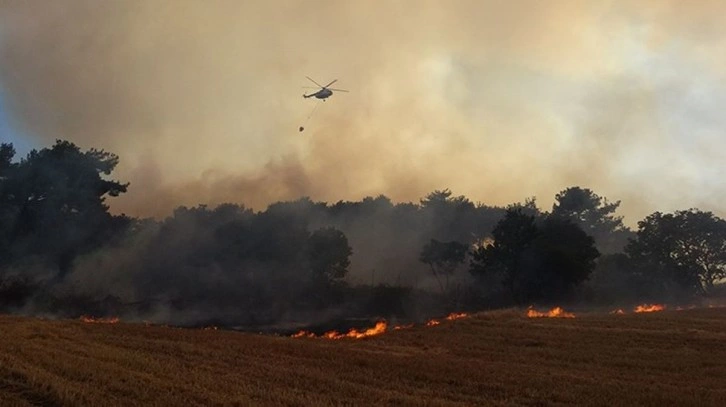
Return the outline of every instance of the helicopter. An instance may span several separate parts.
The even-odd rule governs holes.
[[[333,91],[342,92],[348,92],[347,90],[331,88],[328,87],[337,81],[337,78],[328,84],[324,86],[321,85],[306,75],[306,78],[318,86],[321,89],[311,94],[303,94],[303,97],[306,98],[314,97],[318,99],[322,99],[324,101],[333,94]],[[305,88],[309,88],[318,89],[312,87],[303,87]]]

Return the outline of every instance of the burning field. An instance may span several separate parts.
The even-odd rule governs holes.
[[[0,317],[0,405],[313,405],[317,406],[349,404],[450,405],[726,405],[726,311],[717,308],[641,313],[575,313],[575,317],[563,318],[570,310],[511,310],[470,315],[456,314],[415,325],[391,325],[382,321],[372,327],[332,334],[330,339],[356,338],[360,340],[325,340],[324,335],[272,336],[208,329],[179,329],[90,318],[74,321],[51,321],[5,316]],[[529,311],[540,313],[528,319]]]
[[[320,335],[316,335],[308,331],[302,330],[291,336],[294,338],[301,338],[305,337],[310,338],[339,339],[362,339],[386,333],[389,328],[389,324],[385,321],[378,321],[374,327],[362,330],[353,328],[346,333],[340,333],[336,331],[329,331]],[[468,313],[451,313],[442,320],[451,321],[468,317]],[[399,330],[413,328],[416,324],[393,325],[393,330]],[[441,324],[441,320],[435,319],[431,319],[426,322],[425,326],[436,326]]]

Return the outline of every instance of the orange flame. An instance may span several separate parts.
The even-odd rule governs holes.
[[[617,309],[612,311],[611,310],[610,314],[621,315],[625,314],[625,312],[621,309]]]
[[[90,323],[97,323],[114,324],[120,322],[120,320],[118,317],[104,318],[98,318],[87,316],[84,315],[79,318],[81,322]]]
[[[449,320],[454,320],[464,318],[468,316],[468,314],[466,313],[451,313],[444,319]]]
[[[546,312],[541,312],[537,311],[530,307],[527,312],[527,317],[532,318],[546,317],[553,318],[576,318],[574,313],[565,312],[561,307],[556,307]]]
[[[364,331],[360,332],[355,329],[351,329],[348,333],[340,337],[346,337],[358,339],[378,335],[383,333],[387,330],[387,325],[386,321],[378,321],[375,326]]]
[[[348,338],[359,339],[367,337],[379,335],[387,331],[387,321],[379,321],[375,326],[364,331],[359,331],[355,329],[351,329],[348,333],[343,334],[336,331],[330,331],[318,336],[311,332],[302,330],[290,336],[293,338],[316,338],[337,339]],[[467,317],[470,316],[465,313],[451,313],[443,319],[451,321]],[[394,326],[392,330],[399,330],[411,328],[415,326],[412,322],[411,324]],[[429,326],[433,326],[440,325],[442,321],[435,319],[431,319],[424,325]]]
[[[302,330],[292,335],[291,337],[294,338],[308,337],[312,338],[316,337],[314,333]]]
[[[643,305],[638,305],[634,310],[634,312],[638,313],[649,312],[654,312],[663,311],[665,308],[665,306],[660,304],[641,304]]]
[[[333,339],[339,339],[348,338],[359,339],[379,335],[385,332],[387,328],[387,321],[378,321],[374,327],[367,329],[363,331],[359,331],[355,328],[351,329],[348,333],[342,334],[335,331],[329,331],[319,336],[320,338]],[[318,337],[314,333],[302,330],[291,336],[294,338],[299,338],[303,337],[314,338]]]

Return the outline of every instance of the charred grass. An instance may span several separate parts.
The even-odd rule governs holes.
[[[435,327],[416,327],[361,340],[298,339],[223,331],[190,330],[132,324],[88,324],[77,321],[52,321],[6,316],[0,317],[0,405],[82,406],[131,405],[383,405],[598,405],[605,406],[726,405],[726,308],[623,315],[583,314],[574,319],[526,319],[521,311],[482,313],[463,320],[445,321]]]

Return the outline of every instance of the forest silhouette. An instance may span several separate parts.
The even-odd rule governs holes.
[[[263,211],[253,211],[240,203],[178,208],[164,220],[146,219],[110,213],[107,201],[134,187],[110,177],[120,158],[113,153],[92,149],[84,151],[69,141],[58,140],[50,147],[32,151],[18,160],[11,144],[0,145],[0,312],[61,317],[118,316],[124,319],[191,326],[212,323],[223,326],[280,328],[359,318],[382,318],[414,321],[454,311],[471,311],[515,306],[572,304],[595,307],[613,307],[645,302],[693,303],[724,292],[722,282],[726,274],[726,222],[712,213],[690,208],[669,213],[653,212],[630,230],[616,213],[621,201],[610,201],[585,187],[573,186],[559,192],[550,211],[539,209],[534,198],[502,207],[476,203],[447,189],[433,191],[416,203],[394,203],[383,195],[355,201],[315,202],[307,197],[271,204]]]

